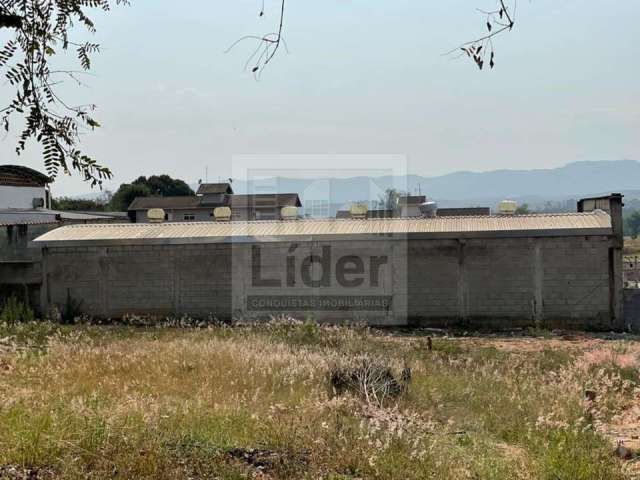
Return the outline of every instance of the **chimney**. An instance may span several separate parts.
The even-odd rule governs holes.
[[[604,197],[599,197],[585,198],[578,201],[577,208],[577,212],[591,212],[595,210],[602,210],[610,215],[613,233],[617,243],[617,247],[622,248],[623,240],[623,220],[622,216],[623,200],[623,195],[620,193],[613,193]]]

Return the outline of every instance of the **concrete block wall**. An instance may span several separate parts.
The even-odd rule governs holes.
[[[229,246],[224,244],[212,245],[181,245],[177,247],[164,245],[92,247],[66,247],[45,250],[43,301],[47,304],[65,305],[68,293],[74,300],[82,302],[81,309],[88,314],[104,317],[119,317],[126,314],[166,315],[180,313],[204,316],[211,312],[217,312],[230,303],[221,300],[230,283],[225,276],[225,264],[230,263],[230,255],[224,255]]]
[[[347,296],[353,301],[389,301],[393,308],[376,306],[369,308],[351,308],[331,304],[314,309],[310,307],[298,310],[292,307],[275,310],[271,313],[289,313],[301,319],[311,315],[314,319],[333,322],[356,321],[366,321],[372,324],[395,325],[406,325],[407,297],[406,291],[407,273],[407,242],[349,240],[351,241],[320,241],[247,244],[234,244],[232,248],[232,296],[234,312],[247,316],[262,316],[270,314],[267,310],[249,308],[246,303],[253,297],[269,297],[273,298],[288,297],[316,297],[328,302],[344,300]],[[310,286],[303,277],[302,271],[305,260],[311,257],[318,260],[311,264],[310,279],[320,283],[316,286]],[[343,268],[359,270],[355,273],[344,273]],[[253,258],[256,247],[260,253],[260,259]],[[260,280],[275,284],[260,286]],[[252,266],[260,265],[259,271]],[[329,268],[324,271],[325,264]]]
[[[425,325],[438,326],[459,324],[494,328],[540,324],[551,327],[617,328],[620,318],[615,318],[616,298],[611,286],[610,243],[607,236],[465,239],[300,241],[293,250],[291,242],[219,243],[175,245],[134,245],[46,248],[44,257],[42,301],[46,304],[63,306],[69,293],[73,299],[81,301],[83,311],[92,315],[115,318],[128,313],[165,315],[184,313],[199,317],[263,316],[284,312],[249,308],[247,298],[252,297],[309,296],[338,297],[342,296],[391,298],[391,309],[363,310],[337,307],[315,311],[304,309],[286,311],[302,318],[310,314],[315,319],[335,322],[361,320],[384,325]],[[310,266],[313,279],[322,279],[321,257],[327,253],[327,246],[331,256],[331,279],[329,284],[310,287],[301,280],[301,264],[311,255],[318,261]],[[347,261],[348,279],[363,278],[362,284],[346,287],[337,281],[337,260],[342,257],[362,258],[362,267]],[[260,271],[255,270],[254,248],[260,249]],[[370,259],[387,257],[389,261],[377,266]],[[256,283],[257,275],[268,284]],[[379,277],[372,282],[372,272]]]
[[[460,272],[460,244],[455,240],[436,240],[427,242],[423,241],[411,242],[408,247],[408,258],[410,258],[408,273],[407,290],[409,299],[408,314],[414,323],[423,323],[431,320],[437,324],[443,321],[458,319],[460,300],[459,296]]]
[[[590,318],[592,326],[607,328],[614,326],[620,319],[611,322],[610,317],[614,308],[612,304],[611,275],[609,261],[609,241],[599,237],[573,237],[569,239],[556,239],[543,245],[542,255],[544,264],[543,287],[544,308],[545,316],[552,318],[563,318],[569,324],[579,326],[583,318]]]
[[[640,289],[634,288],[629,289],[624,289],[624,314],[625,328],[634,332],[640,332]]]
[[[461,247],[462,280],[461,287],[464,293],[464,304],[459,315],[464,322],[469,318],[483,319],[482,323],[488,325],[508,318],[515,322],[531,324],[535,320],[536,290],[536,243],[531,239],[500,239],[488,243],[476,240],[466,242]]]
[[[409,243],[409,321],[414,324],[431,326],[461,324],[490,327],[537,325],[553,327],[571,327],[616,328],[621,319],[612,319],[610,299],[609,242],[607,237],[589,237],[521,238],[426,241]]]

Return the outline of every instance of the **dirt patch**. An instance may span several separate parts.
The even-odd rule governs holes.
[[[542,339],[534,337],[514,338],[497,338],[493,339],[484,337],[468,339],[461,339],[463,345],[467,345],[473,348],[484,348],[491,347],[510,352],[532,353],[549,349],[556,350],[562,349],[583,350],[588,348],[592,348],[605,341],[602,340],[589,338],[577,338],[573,336],[565,338]]]
[[[228,451],[227,454],[232,458],[244,462],[250,466],[266,473],[271,470],[284,468],[306,466],[309,462],[309,452],[305,451],[298,452],[284,451],[278,451],[262,449],[252,449],[236,448]]]
[[[48,480],[56,478],[53,470],[45,468],[27,467],[16,465],[4,465],[0,467],[0,480]]]
[[[600,347],[606,347],[612,340],[637,340],[637,337],[630,335],[613,333],[599,334],[571,331],[552,331],[546,337],[520,334],[507,335],[495,334],[459,337],[448,337],[448,339],[459,342],[461,346],[474,349],[491,347],[511,352],[533,353],[549,349],[556,350],[585,351]]]
[[[549,349],[556,350],[560,349],[574,351],[588,350],[609,345],[611,341],[632,340],[639,341],[640,337],[636,335],[621,333],[590,333],[581,331],[561,330],[546,331],[539,335],[532,334],[529,330],[519,329],[497,333],[486,333],[466,332],[461,335],[457,332],[443,329],[424,329],[415,331],[400,331],[389,334],[382,334],[378,337],[379,341],[412,345],[416,347],[427,348],[428,339],[449,341],[465,349],[494,348],[510,352],[533,353]]]

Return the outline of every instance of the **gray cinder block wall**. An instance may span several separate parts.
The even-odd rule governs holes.
[[[391,297],[391,307],[387,309],[353,311],[337,308],[312,312],[313,319],[329,321],[365,320],[377,325],[464,325],[493,328],[539,324],[551,327],[619,328],[618,306],[612,298],[612,275],[609,262],[610,240],[605,236],[567,237],[455,239],[299,242],[294,257],[298,265],[308,255],[322,256],[323,247],[330,247],[334,263],[337,258],[352,255],[363,259],[362,271],[346,278],[367,278],[364,285],[345,288],[335,282],[328,286],[309,287],[301,282],[300,273],[288,270],[287,257],[291,257],[291,243],[217,243],[170,245],[139,245],[60,247],[45,249],[43,302],[63,307],[69,296],[81,302],[82,310],[91,315],[114,318],[130,313],[164,315],[183,313],[199,317],[214,316],[223,320],[234,316],[257,317],[286,312],[302,318],[311,314],[309,310],[289,308],[271,310],[255,309],[246,303],[248,298],[306,294],[328,296],[340,294]],[[387,257],[390,261],[378,266],[378,281],[371,282],[371,258]],[[250,258],[255,260],[255,247],[260,249],[260,272],[253,268]],[[293,285],[286,285],[288,273],[294,280]],[[255,284],[257,275],[262,283]]]
[[[409,320],[415,324],[435,326],[465,324],[490,328],[535,325],[569,328],[615,328],[619,320],[615,307],[610,302],[610,279],[608,258],[609,240],[605,237],[550,237],[546,238],[484,239],[432,242],[410,244],[409,295]]]

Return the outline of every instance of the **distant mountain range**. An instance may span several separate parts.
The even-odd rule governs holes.
[[[628,206],[635,199],[640,199],[640,162],[633,160],[585,161],[570,163],[560,168],[523,170],[498,170],[483,172],[462,171],[434,177],[411,175],[400,177],[385,176],[379,177],[328,178],[306,179],[278,177],[252,182],[236,180],[232,184],[236,193],[280,193],[299,192],[306,213],[323,216],[334,216],[337,209],[346,208],[353,201],[367,201],[373,206],[386,189],[393,188],[413,194],[420,192],[444,207],[469,206],[486,206],[495,208],[502,199],[512,199],[520,204],[526,203],[534,209],[552,211],[575,210],[575,201],[582,197],[619,192],[625,194]],[[91,198],[92,194],[80,197]],[[640,206],[640,201],[632,204]],[[197,183],[191,187],[197,189]]]
[[[484,172],[473,172],[463,171],[435,177],[412,175],[404,177],[368,177],[301,179],[278,177],[248,183],[244,181],[233,181],[233,187],[237,193],[299,192],[304,208],[309,209],[329,209],[329,215],[333,215],[336,209],[344,207],[354,201],[368,201],[373,204],[387,188],[395,188],[415,194],[419,192],[443,206],[488,206],[494,208],[502,199],[512,199],[521,204],[526,203],[535,209],[558,210],[575,210],[575,199],[587,196],[619,192],[630,198],[640,198],[640,162],[633,160],[613,161],[585,161],[571,163],[559,168],[526,170],[499,170]]]

